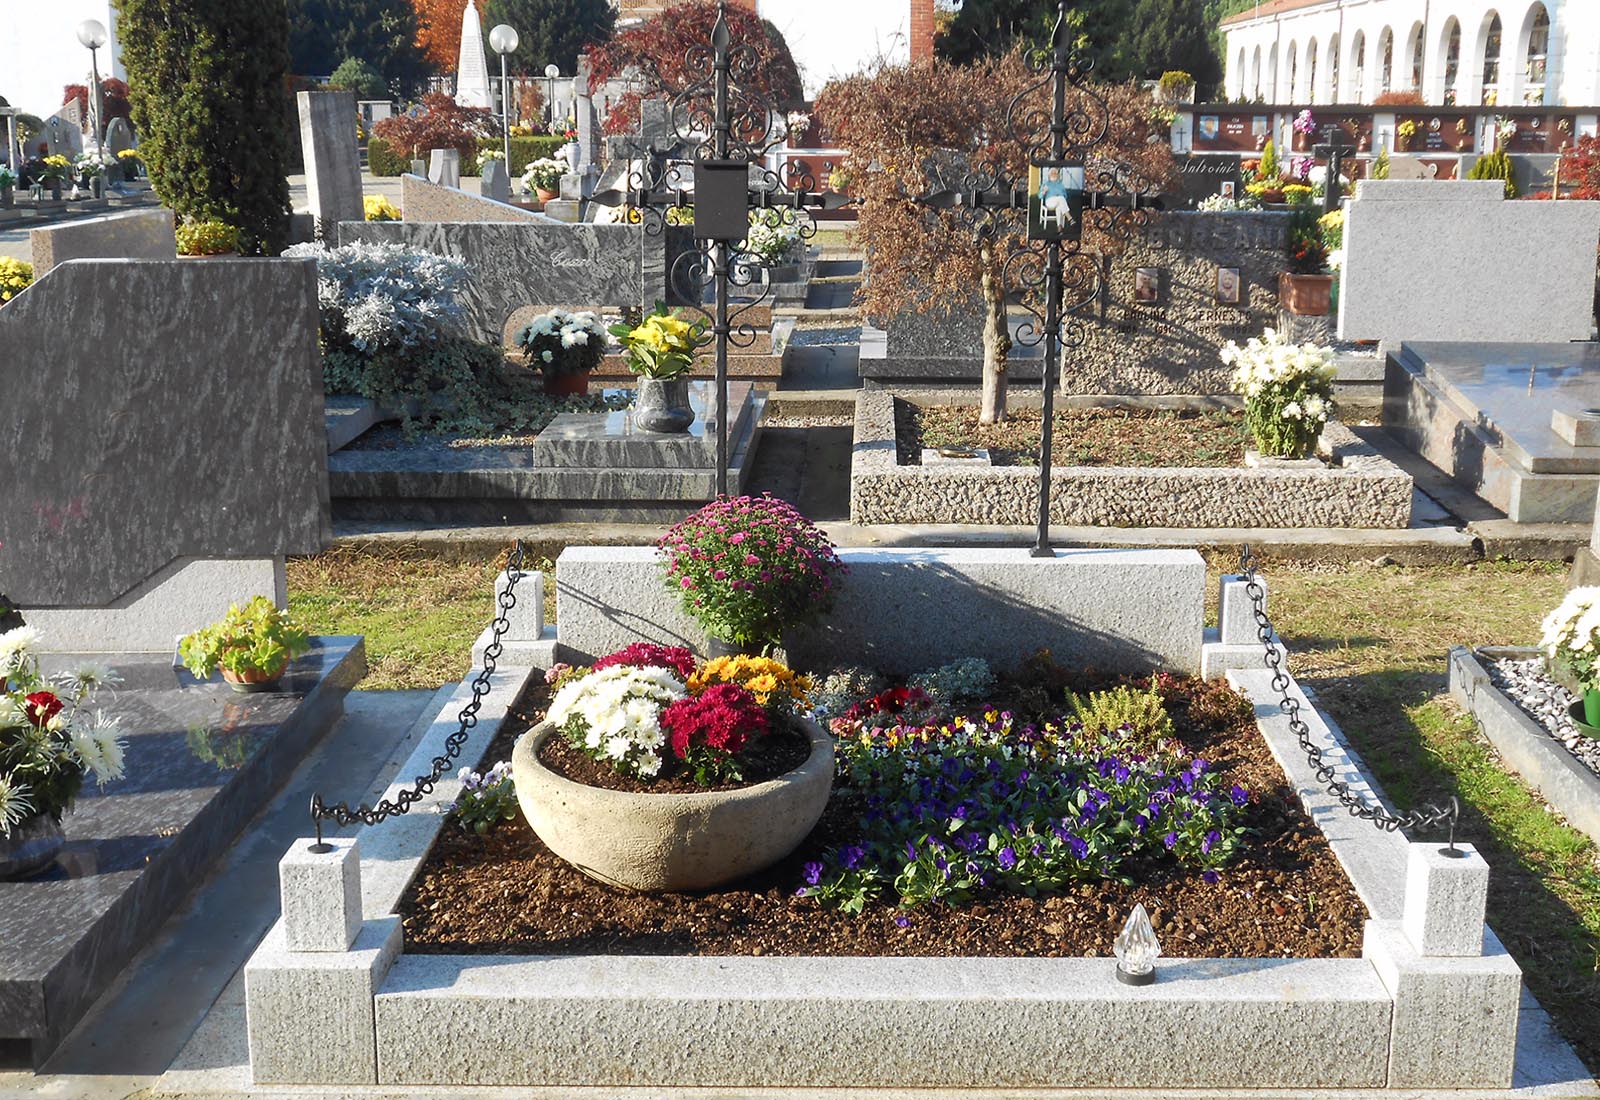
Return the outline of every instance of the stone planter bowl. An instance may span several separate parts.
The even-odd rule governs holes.
[[[541,723],[518,740],[511,758],[518,802],[530,826],[550,849],[591,878],[625,889],[646,892],[704,890],[769,867],[791,853],[816,825],[828,800],[834,772],[833,738],[813,721],[798,722],[811,741],[811,754],[798,768],[773,780],[736,790],[688,794],[624,792],[575,783],[552,772],[538,760],[538,750],[556,730],[549,722]]]

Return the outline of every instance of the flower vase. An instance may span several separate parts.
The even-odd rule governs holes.
[[[136,182],[137,178],[137,165],[131,159],[123,162],[121,166],[124,182],[131,183]]]
[[[14,189],[12,185],[0,187],[0,209],[11,209],[15,206]]]
[[[579,144],[576,140],[567,142],[561,149],[566,159],[571,172],[577,172],[579,163]]]
[[[1600,689],[1589,687],[1585,687],[1582,698],[1583,708],[1586,723],[1593,727],[1600,727]]]
[[[105,177],[96,175],[89,180],[89,195],[91,198],[98,199],[105,197]]]
[[[22,821],[13,827],[9,836],[0,836],[0,881],[12,881],[33,875],[51,865],[65,844],[65,838],[60,825],[48,814],[41,813]]]
[[[688,382],[686,378],[664,379],[640,378],[634,403],[633,422],[642,430],[663,434],[685,434],[696,417],[689,400]]]
[[[75,179],[70,193],[68,196],[69,200],[74,201],[80,200],[83,196],[78,183]]]
[[[61,201],[63,196],[63,186],[61,180],[51,180],[48,185],[48,189],[50,201],[55,202]]]

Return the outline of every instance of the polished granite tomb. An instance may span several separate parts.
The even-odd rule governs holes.
[[[454,448],[430,443],[369,449],[351,445],[329,456],[334,512],[341,519],[447,522],[536,522],[559,521],[644,522],[674,520],[716,495],[716,467],[713,383],[690,382],[690,399],[697,416],[687,434],[662,434],[643,431],[634,424],[631,410],[561,414],[528,446],[481,446]],[[745,381],[729,383],[729,489],[740,492],[758,444],[767,396]]]
[[[1548,344],[1408,342],[1390,356],[1386,367],[1383,424],[1402,442],[1515,521],[1527,523],[1587,523],[1593,519],[1600,480],[1600,410],[1600,345],[1590,342]]]
[[[122,676],[121,686],[101,692],[94,704],[119,720],[126,736],[125,777],[101,789],[89,781],[63,823],[67,844],[53,865],[26,881],[0,882],[0,1062],[27,1059],[37,1068],[206,873],[210,864],[277,790],[342,713],[345,696],[367,669],[361,637],[315,637],[310,652],[292,664],[277,693],[239,694],[217,679],[202,683],[173,665],[170,653],[94,658]],[[65,654],[45,657],[44,672],[72,667],[75,659]]]

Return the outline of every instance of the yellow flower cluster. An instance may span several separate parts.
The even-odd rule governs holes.
[[[673,315],[651,315],[640,325],[629,331],[629,337],[658,353],[674,351],[692,351],[693,346],[690,334],[691,325]]]
[[[390,221],[397,221],[401,219],[401,211],[397,208],[383,195],[366,195],[363,200],[365,220],[385,222]]]
[[[43,164],[51,167],[62,168],[69,168],[71,163],[66,156],[57,154],[43,158]]]
[[[139,159],[139,153],[133,149],[124,149],[118,151],[116,155],[119,160],[126,161]]]
[[[802,709],[808,706],[808,693],[813,686],[810,680],[777,661],[766,657],[741,655],[716,658],[700,666],[688,681],[689,690],[695,694],[714,684],[731,683],[746,687],[763,707],[793,705]]]
[[[33,282],[33,268],[30,263],[9,257],[0,256],[0,303],[7,302]]]

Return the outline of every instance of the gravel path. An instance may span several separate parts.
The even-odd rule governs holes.
[[[1592,771],[1600,776],[1600,741],[1579,733],[1566,712],[1575,697],[1545,673],[1542,659],[1535,658],[1523,660],[1503,659],[1482,659],[1495,687],[1502,691]]]

